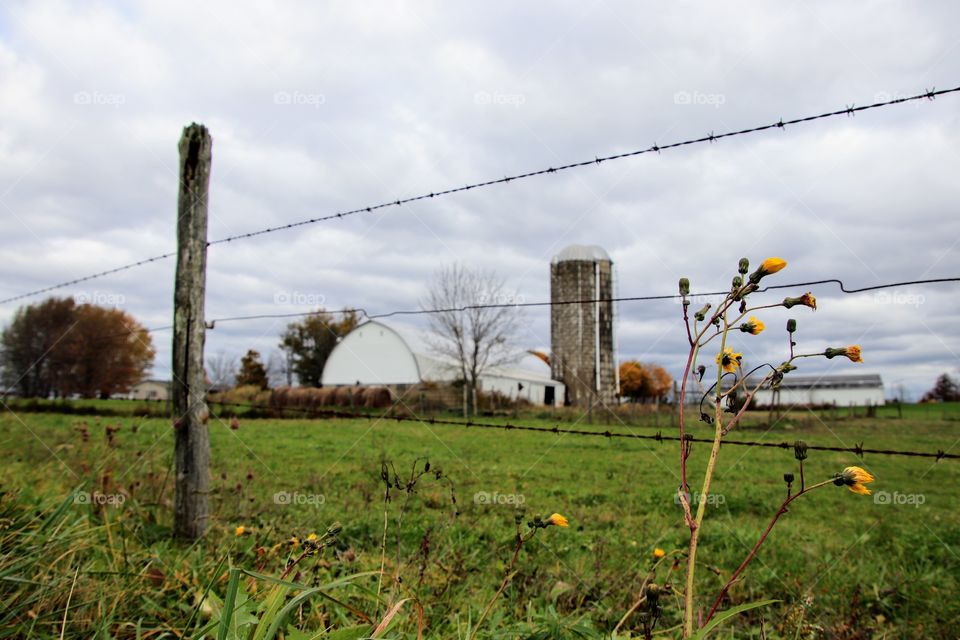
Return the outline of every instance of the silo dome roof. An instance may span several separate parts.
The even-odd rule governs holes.
[[[552,259],[554,263],[569,261],[611,261],[608,253],[601,247],[597,245],[586,245],[574,244],[565,248]]]

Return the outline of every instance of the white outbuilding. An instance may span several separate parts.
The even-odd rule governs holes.
[[[835,405],[839,407],[856,406],[873,406],[885,404],[885,396],[881,376],[877,374],[851,374],[847,375],[799,376],[789,374],[784,377],[779,390],[779,406],[818,406]],[[755,404],[767,407],[776,401],[775,391],[765,387],[756,394]]]
[[[401,392],[411,385],[427,382],[452,383],[460,377],[457,363],[449,362],[435,356],[416,352],[398,331],[379,321],[369,321],[356,328],[341,339],[329,355],[322,374],[322,386],[345,386],[349,385],[386,386]],[[562,403],[564,396],[564,384],[550,377],[549,366],[535,356],[525,356],[515,366],[490,368],[481,377],[478,391],[485,393],[497,392],[512,400],[523,399],[533,404],[555,406]]]

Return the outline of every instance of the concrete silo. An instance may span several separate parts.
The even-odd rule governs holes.
[[[606,300],[602,301],[570,304],[554,304],[551,308],[551,366],[553,378],[565,382],[567,404],[585,407],[595,404],[613,405],[616,401],[618,383],[614,351],[614,305],[610,300],[614,297],[613,270],[612,261],[605,250],[596,245],[570,245],[553,258],[551,265],[551,302],[589,300]]]

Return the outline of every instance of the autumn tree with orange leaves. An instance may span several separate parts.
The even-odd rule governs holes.
[[[620,395],[636,402],[643,402],[662,398],[668,394],[673,384],[673,380],[669,373],[661,366],[652,364],[645,364],[635,360],[622,362],[619,369],[620,385]]]
[[[108,398],[115,394],[128,392],[132,386],[144,378],[155,357],[155,351],[148,331],[129,314],[119,309],[87,304],[77,304],[72,298],[50,298],[42,302],[21,307],[0,337],[0,360],[5,387],[25,397],[76,396]]]

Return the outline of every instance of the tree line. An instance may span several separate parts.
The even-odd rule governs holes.
[[[153,363],[155,352],[151,337],[147,330],[129,314],[121,310],[89,304],[77,304],[74,299],[52,297],[42,302],[20,307],[0,337],[0,373],[5,389],[24,397],[64,397],[77,395],[86,398],[107,398],[114,394],[128,392],[132,386],[143,379]]]

